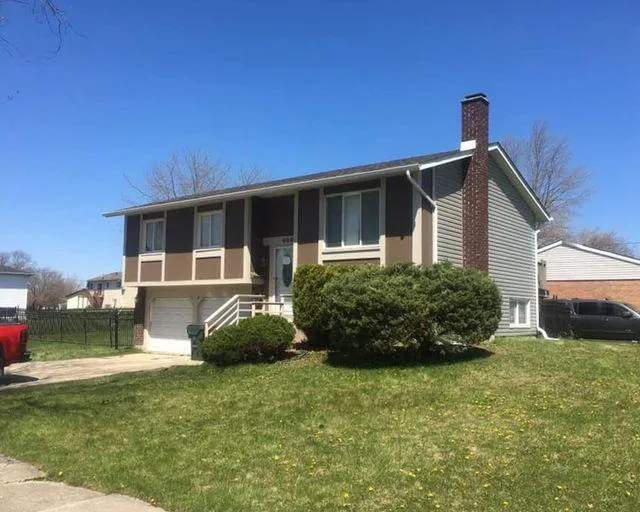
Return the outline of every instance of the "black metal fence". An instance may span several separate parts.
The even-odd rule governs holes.
[[[541,325],[550,337],[570,337],[572,332],[571,325],[571,307],[568,301],[558,300],[543,300],[540,304],[540,321]]]
[[[29,339],[34,341],[68,343],[107,346],[115,348],[134,347],[133,331],[134,317],[134,309],[82,309],[26,311],[16,308],[0,308],[0,322],[22,322],[27,324],[29,328]]]

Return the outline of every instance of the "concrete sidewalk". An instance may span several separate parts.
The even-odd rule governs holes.
[[[145,353],[137,353],[118,356],[113,356],[97,358],[86,358],[55,361],[31,362],[12,365],[7,368],[5,376],[0,378],[0,390],[51,383],[74,381],[106,376],[122,373],[163,369],[174,366],[193,365],[200,365],[201,361],[192,361],[188,356],[181,356]]]
[[[45,476],[41,471],[30,465],[0,455],[0,512],[163,512],[163,510],[131,497],[115,494],[108,495],[78,487],[73,487],[63,483],[44,481],[38,480]]]

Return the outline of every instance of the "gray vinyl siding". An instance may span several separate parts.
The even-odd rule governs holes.
[[[536,261],[535,240],[535,221],[534,214],[510,182],[505,174],[490,157],[489,182],[489,272],[500,288],[502,295],[502,319],[497,333],[503,335],[536,334],[537,291],[535,276]],[[529,327],[510,328],[509,298],[530,299]]]
[[[466,163],[460,162],[453,162],[436,168],[434,172],[435,180],[435,196],[438,208],[437,251],[437,258],[439,262],[448,261],[455,265],[462,266],[463,262],[462,203],[462,188]]]

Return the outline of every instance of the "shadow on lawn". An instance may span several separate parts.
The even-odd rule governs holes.
[[[413,356],[405,358],[372,357],[364,358],[360,355],[354,354],[347,354],[333,351],[329,351],[327,355],[326,363],[332,366],[338,367],[355,368],[368,368],[403,367],[430,366],[451,364],[487,358],[493,355],[493,352],[487,349],[475,346],[450,347],[446,350],[435,350],[417,357]]]

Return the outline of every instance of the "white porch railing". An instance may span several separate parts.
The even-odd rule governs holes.
[[[290,302],[285,301],[283,295],[283,301],[279,302],[272,302],[266,301],[264,295],[236,295],[232,297],[206,319],[204,323],[205,337],[209,336],[212,332],[226,326],[235,325],[242,319],[266,314],[281,316],[291,320],[293,316]]]

